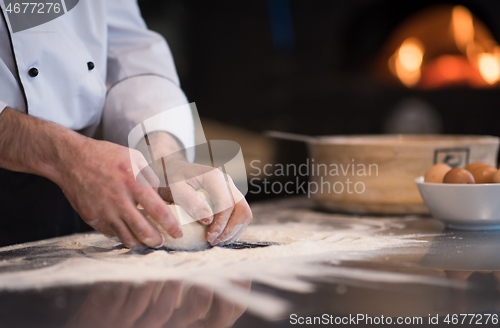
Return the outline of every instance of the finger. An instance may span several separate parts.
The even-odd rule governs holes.
[[[230,301],[218,295],[215,295],[211,309],[211,313],[209,317],[205,320],[206,326],[211,328],[222,327],[227,327],[231,326],[231,322],[233,319],[233,315],[235,308],[235,303]]]
[[[223,231],[227,224],[233,210],[234,203],[230,192],[223,174],[219,170],[215,169],[203,177],[203,181],[202,183],[203,187],[210,195],[213,206],[213,221],[207,231],[207,240],[211,245],[215,245],[215,241]]]
[[[174,327],[179,326],[185,326],[193,323],[199,320],[201,316],[207,313],[210,308],[212,302],[213,292],[204,287],[198,286],[193,286],[188,292],[185,299],[180,308],[175,311],[170,322]]]
[[[210,196],[213,207],[213,213],[216,215],[221,212],[225,211],[233,207],[234,203],[230,189],[228,186],[228,176],[223,173],[217,169],[212,169],[211,171],[201,176],[202,181],[201,182],[203,188],[207,191]],[[190,179],[186,183],[190,184]]]
[[[179,223],[168,207],[158,194],[153,190],[149,188],[142,188],[139,190],[134,192],[134,197],[135,201],[143,206],[145,210],[153,220],[157,222],[168,234],[174,238],[178,238],[182,237],[182,231],[180,227]]]
[[[247,307],[247,302],[244,301],[240,303],[235,303],[235,308],[233,314],[232,324],[246,311]],[[248,295],[250,292],[252,284],[252,280],[248,280],[244,281],[232,281],[234,285],[235,285]]]
[[[131,283],[119,283],[119,286],[113,288],[114,293],[113,296],[113,304],[120,309],[122,308],[125,303],[127,299],[127,297],[131,289],[132,288]]]
[[[175,204],[183,208],[194,220],[206,225],[211,223],[213,220],[213,213],[211,208],[207,201],[206,201],[189,185],[183,182],[180,182],[171,187],[171,190]]]
[[[245,199],[243,199],[236,204],[227,223],[222,232],[213,242],[212,245],[216,245],[224,243],[239,237],[238,233],[240,232],[240,229],[242,234],[244,229],[251,221],[253,217],[252,213],[248,204]],[[207,236],[213,226],[210,226],[207,232]]]
[[[122,313],[127,319],[126,323],[132,325],[133,327],[132,323],[139,319],[147,309],[150,303],[155,286],[155,282],[148,282],[144,284],[133,285],[129,293],[126,301],[122,309]]]
[[[226,174],[225,175],[226,179],[228,183],[228,187],[232,196],[234,204],[238,203],[239,202],[243,199],[244,199],[244,195],[241,192],[236,186],[230,175]]]
[[[136,325],[138,327],[159,327],[163,326],[167,322],[168,322],[173,313],[180,290],[181,284],[179,281],[167,281],[161,291],[155,304],[151,306],[145,316],[138,321]]]
[[[158,230],[154,228],[140,212],[137,208],[131,205],[127,205],[125,209],[125,213],[121,216],[125,222],[136,238],[142,243],[152,248],[162,247],[164,239],[158,231]]]
[[[110,228],[125,246],[131,249],[136,249],[145,246],[140,242],[138,241],[128,227],[122,220],[117,219],[109,222]]]
[[[81,308],[103,308],[101,307],[106,306],[110,309],[116,306],[115,298],[113,297],[115,292],[109,285],[101,283],[93,286],[84,302]]]
[[[136,181],[139,185],[147,187],[152,187],[156,189],[161,186],[160,185],[160,180],[153,170],[150,166],[145,166],[139,173],[136,177]]]
[[[220,243],[218,246],[224,246],[232,244],[237,241],[248,225],[249,224],[246,224],[240,228],[234,235],[233,237],[232,237],[228,240]]]
[[[252,221],[247,221],[249,222],[245,222],[243,226],[235,233],[233,237],[232,237],[228,240],[223,242],[222,245],[227,245],[233,243],[238,240],[243,233],[247,227],[251,222]]]
[[[159,295],[156,304],[155,302],[155,307],[159,313],[158,314],[162,316],[165,320],[168,320],[174,311],[181,288],[182,282],[178,281],[167,281],[163,287]]]
[[[218,239],[227,226],[229,219],[233,210],[232,206],[231,208],[218,213],[214,215],[214,220],[207,230],[207,241],[213,246],[217,245],[221,241]]]
[[[109,238],[118,237],[107,221],[103,220],[94,220],[90,221],[86,221],[87,224],[95,230],[101,233],[107,237]]]
[[[233,326],[236,321],[246,312],[247,308],[247,306],[242,304],[235,304],[235,306],[233,312],[232,317],[229,321],[229,327]]]
[[[129,148],[129,154],[131,162],[131,166],[133,171],[134,177],[137,183],[143,186],[159,187],[160,182],[158,178],[141,152],[135,149]]]
[[[116,284],[108,287],[113,292],[112,297],[113,299],[110,303],[109,300],[100,300],[100,303],[96,304],[107,317],[107,321],[111,322],[116,320],[120,313],[122,313],[122,308],[124,304],[125,304],[131,289],[131,283],[121,283],[117,285]],[[103,325],[105,328],[106,324]]]

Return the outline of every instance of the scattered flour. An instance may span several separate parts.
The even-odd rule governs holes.
[[[122,248],[119,242],[99,234],[76,235],[32,243],[0,248],[0,260],[5,252],[35,246],[50,246],[68,253],[67,258],[56,263],[27,270],[8,270],[0,274],[0,290],[18,290],[66,285],[88,284],[106,281],[116,282],[121,281],[140,283],[147,281],[183,280],[189,283],[204,285],[236,302],[244,302],[250,311],[267,318],[279,317],[287,308],[287,303],[273,296],[254,292],[248,293],[235,287],[231,280],[253,281],[296,292],[310,292],[315,289],[310,279],[333,276],[344,277],[356,276],[356,279],[384,281],[416,281],[422,283],[421,277],[395,273],[386,274],[368,270],[342,268],[337,265],[342,261],[367,259],[380,254],[384,250],[427,243],[414,235],[380,235],[380,226],[371,226],[361,221],[353,221],[351,226],[336,230],[320,225],[305,223],[293,223],[249,226],[240,239],[247,242],[270,242],[276,244],[266,247],[235,249],[217,247],[197,252],[169,252],[158,250],[146,255],[133,254],[128,249]],[[11,257],[0,262],[0,268],[20,265],[29,260],[20,257]],[[430,281],[427,276],[426,283]]]

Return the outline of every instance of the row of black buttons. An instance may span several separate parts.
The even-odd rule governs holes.
[[[39,72],[39,70],[35,67],[33,67],[29,69],[28,73],[30,77],[34,77],[38,76]],[[88,62],[87,65],[89,71],[93,70],[95,68],[95,64],[92,62]]]

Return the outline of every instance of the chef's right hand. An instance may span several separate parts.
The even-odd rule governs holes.
[[[142,216],[137,208],[137,204],[141,204],[155,221],[159,223],[172,237],[182,237],[182,232],[177,221],[157,192],[158,179],[151,171],[143,168],[148,165],[141,153],[112,143],[90,139],[60,125],[38,119],[30,115],[23,114],[7,106],[0,114],[0,168],[43,176],[55,182],[62,190],[73,207],[87,223],[98,231],[109,236],[117,236],[127,247],[134,248],[145,245],[153,247],[162,245],[163,238],[157,230]],[[142,170],[145,175],[135,180],[134,167]]]
[[[63,158],[58,174],[53,180],[59,185],[73,207],[79,214],[84,221],[96,230],[108,236],[118,237],[123,244],[132,249],[145,246],[158,247],[163,244],[163,238],[157,230],[147,221],[137,208],[137,204],[141,204],[150,216],[163,227],[165,231],[175,238],[182,237],[182,231],[177,221],[157,192],[159,181],[152,171],[142,154],[138,151],[104,141],[99,141],[86,138],[82,143]],[[135,177],[133,172],[141,172],[142,176]]]

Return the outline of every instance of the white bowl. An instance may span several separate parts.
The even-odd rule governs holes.
[[[453,184],[425,183],[423,176],[416,179],[415,181],[426,206],[434,217],[444,222],[448,227],[463,230],[489,230],[500,229],[500,184]]]

